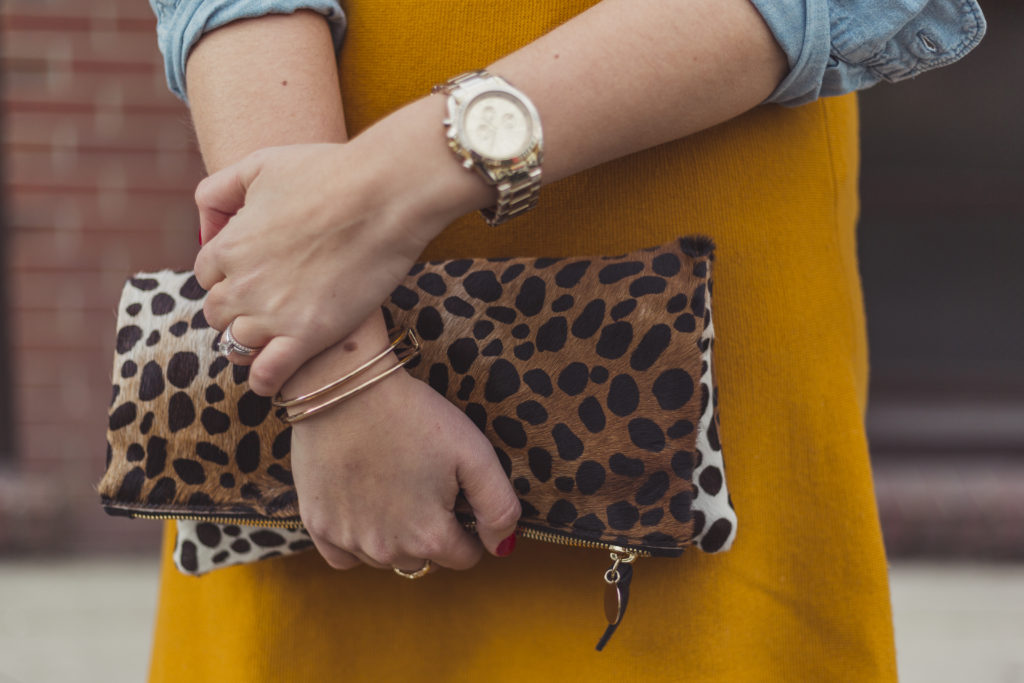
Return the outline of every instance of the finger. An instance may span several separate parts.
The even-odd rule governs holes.
[[[351,569],[361,564],[361,561],[354,555],[325,541],[320,541],[315,537],[310,535],[318,551],[328,565],[335,569],[342,570],[346,570]]]
[[[217,262],[216,254],[213,246],[207,243],[198,253],[193,267],[194,273],[197,281],[202,288],[209,291],[218,283],[224,280],[226,276],[223,270]]]
[[[277,336],[269,340],[250,368],[249,379],[250,388],[259,395],[274,396],[279,392],[282,385],[310,358],[323,349],[309,349],[297,339],[291,337]]]
[[[357,550],[353,550],[352,554],[360,560],[364,564],[376,569],[387,570],[391,570],[392,566],[389,564],[380,562],[364,552]]]
[[[216,236],[236,213],[244,206],[248,187],[254,177],[258,175],[262,160],[262,155],[252,154],[235,164],[224,168],[205,178],[198,184],[194,196],[199,213],[201,243],[206,244]]]
[[[234,318],[238,316],[238,312],[231,309],[229,302],[229,289],[226,283],[218,283],[209,289],[203,302],[203,314],[208,324],[215,330],[222,331],[229,325]]]
[[[235,365],[248,366],[254,362],[270,338],[258,330],[253,318],[246,316],[240,316],[230,321],[230,327],[232,336],[237,342],[254,350],[253,354],[245,354],[233,352],[228,355],[229,360]]]
[[[468,532],[456,519],[453,515],[448,515],[442,531],[435,542],[428,537],[424,539],[425,544],[414,549],[413,556],[430,560],[440,566],[455,570],[466,570],[476,565],[483,554],[484,548],[479,539]]]
[[[488,551],[497,556],[507,555],[508,545],[507,540],[513,535],[521,513],[521,506],[496,456],[492,458],[465,458],[459,468],[458,477],[466,499],[472,508],[476,521],[476,527],[479,538]]]
[[[236,352],[229,353],[227,357],[230,362],[234,365],[246,367],[247,366],[251,366],[255,359],[258,355],[259,351],[258,350],[253,355],[243,355]]]
[[[366,537],[356,546],[349,550],[365,564],[380,569],[390,569],[396,567],[402,568],[413,567],[412,572],[423,566],[425,559],[418,558],[404,553],[399,550],[395,540],[385,535],[370,534]]]

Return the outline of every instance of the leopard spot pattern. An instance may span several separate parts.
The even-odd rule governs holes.
[[[522,526],[572,533],[597,541],[638,545],[671,555],[694,542],[709,553],[729,548],[737,526],[724,477],[717,398],[711,360],[714,339],[710,298],[711,241],[686,237],[671,244],[616,257],[523,259],[474,259],[421,263],[384,304],[385,316],[397,328],[415,328],[424,339],[421,357],[409,370],[463,410],[496,446],[496,454],[523,502]],[[223,372],[229,364],[214,350],[219,333],[206,325],[192,273],[143,273],[126,284],[120,307],[108,439],[113,452],[132,455],[113,458],[99,490],[112,509],[131,498],[144,507],[185,510],[190,501],[209,501],[207,513],[295,521],[299,517],[289,465],[289,430],[278,411],[247,389],[245,369]],[[210,549],[179,523],[178,559],[198,569],[255,553],[251,537],[244,554],[222,544]],[[152,414],[149,432],[140,437],[137,421]],[[286,542],[266,551],[283,554],[294,551]],[[155,333],[162,339],[154,348],[141,343]]]

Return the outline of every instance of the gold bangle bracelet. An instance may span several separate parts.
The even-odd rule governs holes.
[[[309,418],[324,410],[350,398],[396,372],[420,354],[418,345],[406,352],[404,356],[399,357],[398,363],[379,374],[367,380],[361,384],[328,400],[323,403],[299,412],[294,415],[285,415],[284,419],[288,424],[293,424]]]
[[[420,342],[412,328],[407,328],[397,337],[381,352],[358,367],[341,377],[309,393],[290,399],[285,399],[279,394],[272,403],[273,407],[285,408],[307,403],[331,391],[360,374],[384,358],[398,347],[404,340],[408,339],[411,348],[418,352],[420,348]]]

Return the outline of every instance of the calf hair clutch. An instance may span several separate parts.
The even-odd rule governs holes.
[[[712,553],[730,548],[737,524],[725,483],[712,356],[711,278],[714,244],[706,237],[692,236],[623,255],[557,258],[460,259],[417,263],[382,306],[389,328],[414,328],[421,341],[421,354],[405,368],[456,405],[486,434],[523,507],[517,533],[537,540],[608,550],[624,571],[637,556],[677,556],[690,544]],[[191,272],[139,273],[125,284],[119,304],[105,475],[97,488],[109,514],[179,521],[174,560],[181,571],[191,574],[300,551],[313,546],[301,523],[289,461],[291,428],[270,401],[247,388],[247,368],[233,365],[217,351],[220,334],[206,323],[202,310],[205,293]]]

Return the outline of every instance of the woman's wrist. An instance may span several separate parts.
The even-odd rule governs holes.
[[[307,394],[350,372],[375,356],[388,346],[390,342],[383,315],[377,310],[349,336],[306,362],[282,387],[281,394],[288,398]]]
[[[392,197],[401,222],[413,230],[424,246],[452,222],[463,215],[495,203],[498,192],[476,173],[463,167],[448,148],[443,121],[445,114],[445,98],[438,96],[427,96],[391,113],[348,143],[360,147],[359,152],[370,164],[375,160],[382,165],[377,170],[387,178],[387,183],[395,193]]]

